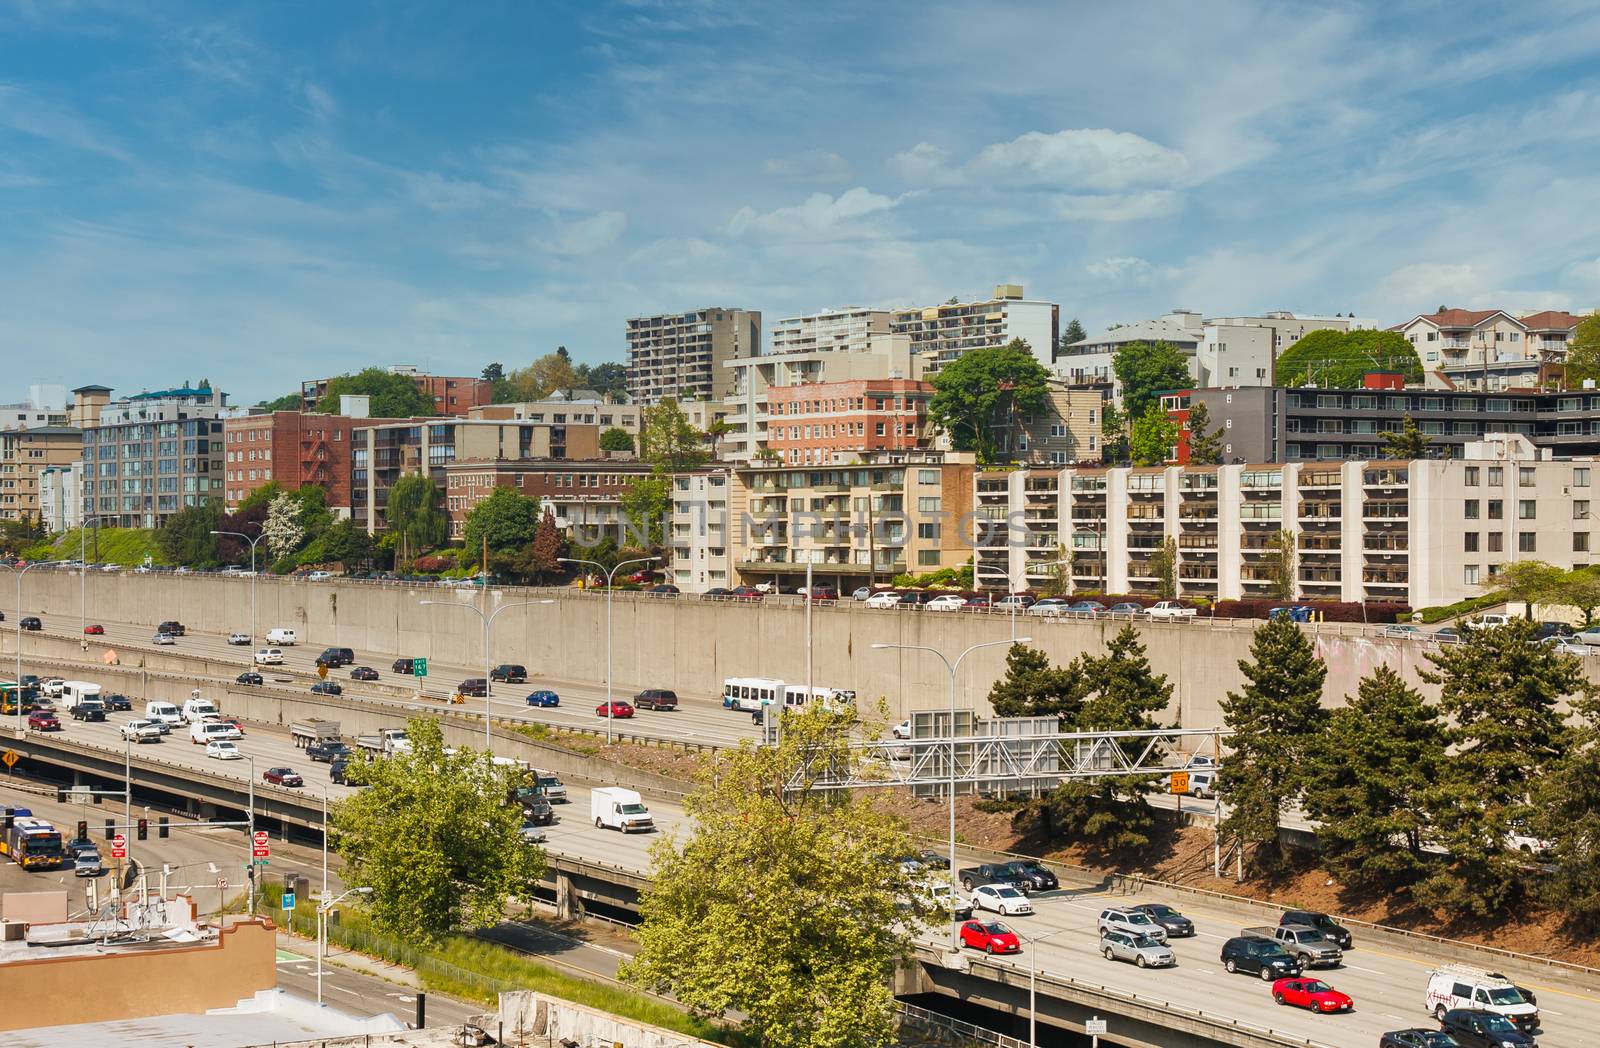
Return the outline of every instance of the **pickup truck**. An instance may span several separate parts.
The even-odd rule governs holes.
[[[1181,602],[1168,600],[1156,603],[1147,610],[1148,617],[1152,619],[1166,619],[1171,620],[1197,617],[1197,609],[1183,605]]]
[[[1010,863],[1004,864],[981,864],[974,867],[959,869],[958,876],[961,884],[969,893],[977,886],[988,884],[1008,885],[1024,893],[1032,890],[1030,879],[1011,869]]]
[[[1342,963],[1342,952],[1338,945],[1326,939],[1320,931],[1307,925],[1282,925],[1275,927],[1260,926],[1243,929],[1242,934],[1276,941],[1305,968],[1320,967],[1336,967]]]

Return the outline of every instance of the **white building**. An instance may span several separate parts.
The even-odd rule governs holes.
[[[734,537],[747,506],[743,483],[732,467],[717,466],[673,476],[671,534],[667,537],[672,548],[671,582],[685,593],[701,593],[714,588],[730,588],[738,584],[734,574]]]
[[[1059,339],[1059,306],[1054,303],[1025,299],[1023,285],[1005,284],[996,286],[993,297],[982,301],[948,303],[934,306],[894,310],[891,320],[891,332],[909,337],[913,353],[927,355],[930,374],[973,349],[1006,345],[1015,339],[1023,339],[1041,363],[1049,367]]]
[[[778,320],[769,332],[770,346],[765,352],[772,355],[833,351],[864,352],[868,350],[871,338],[890,333],[890,310],[850,306]]]
[[[1204,321],[1199,313],[1187,310],[1175,310],[1158,318],[1119,326],[1066,347],[1057,349],[1050,362],[1056,371],[1074,385],[1095,385],[1112,387],[1116,396],[1120,396],[1112,366],[1116,353],[1129,344],[1141,342],[1165,342],[1180,350],[1190,359],[1191,376],[1194,372],[1193,358],[1204,336]]]
[[[39,470],[37,479],[40,521],[44,530],[50,533],[58,533],[79,527],[83,519],[83,462],[79,461],[68,465],[51,465]]]
[[[1376,328],[1375,321],[1364,318],[1318,315],[1300,315],[1285,311],[1274,311],[1258,316],[1216,317],[1204,320],[1202,340],[1196,351],[1193,373],[1199,387],[1271,386],[1275,384],[1275,362],[1279,355],[1308,333],[1319,330],[1349,331]]]

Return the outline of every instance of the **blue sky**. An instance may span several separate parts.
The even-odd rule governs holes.
[[[207,376],[245,402],[291,390],[301,378],[398,361],[467,374],[494,360],[513,368],[562,343],[580,360],[622,359],[626,316],[715,304],[761,309],[769,318],[841,304],[925,304],[1015,281],[1096,329],[1182,307],[1218,314],[1280,308],[1402,319],[1437,306],[1600,308],[1600,8],[1593,4],[984,3],[337,3],[211,4],[0,1],[0,399],[33,381],[109,384],[124,392]]]

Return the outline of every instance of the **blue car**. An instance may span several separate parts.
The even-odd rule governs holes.
[[[558,707],[560,699],[557,693],[549,690],[540,690],[529,694],[526,698],[526,704],[530,706],[545,707]]]

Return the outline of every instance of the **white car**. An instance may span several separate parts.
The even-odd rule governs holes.
[[[1024,613],[1031,616],[1048,617],[1058,617],[1064,614],[1069,606],[1067,601],[1057,598],[1044,598],[1027,609]]]
[[[1142,936],[1164,945],[1167,941],[1167,931],[1144,911],[1134,909],[1110,908],[1101,912],[1097,920],[1097,929],[1101,936],[1111,931],[1119,931],[1135,936]]]
[[[251,636],[240,633],[231,633],[228,638],[228,644],[236,646],[248,646],[252,640]]]
[[[1468,620],[1467,625],[1477,629],[1488,629],[1506,625],[1510,620],[1508,615],[1501,613],[1486,613],[1472,620]]]
[[[206,744],[205,753],[208,758],[223,760],[235,760],[242,759],[243,755],[234,742],[222,740],[213,740]]]
[[[135,719],[121,726],[119,730],[122,738],[136,742],[160,742],[163,734],[162,725],[156,722],[140,719]]]
[[[258,649],[254,655],[254,662],[258,665],[281,665],[285,662],[282,650],[275,648]]]
[[[1026,895],[1010,885],[991,884],[977,886],[972,893],[972,903],[975,908],[992,911],[1004,916],[1033,914],[1034,910]]]
[[[158,632],[152,638],[151,643],[158,646],[171,645],[175,645],[175,639],[172,634],[164,632]]]
[[[923,605],[924,610],[932,612],[951,612],[960,611],[965,605],[965,599],[958,595],[946,594],[934,598]]]
[[[881,591],[867,598],[865,606],[876,608],[890,608],[898,606],[901,602],[900,595],[893,591]]]
[[[308,581],[322,581],[332,577],[332,573],[327,571],[318,570],[310,572],[307,576]]]
[[[912,722],[909,718],[894,725],[891,730],[892,738],[900,740],[909,740],[912,736]]]

